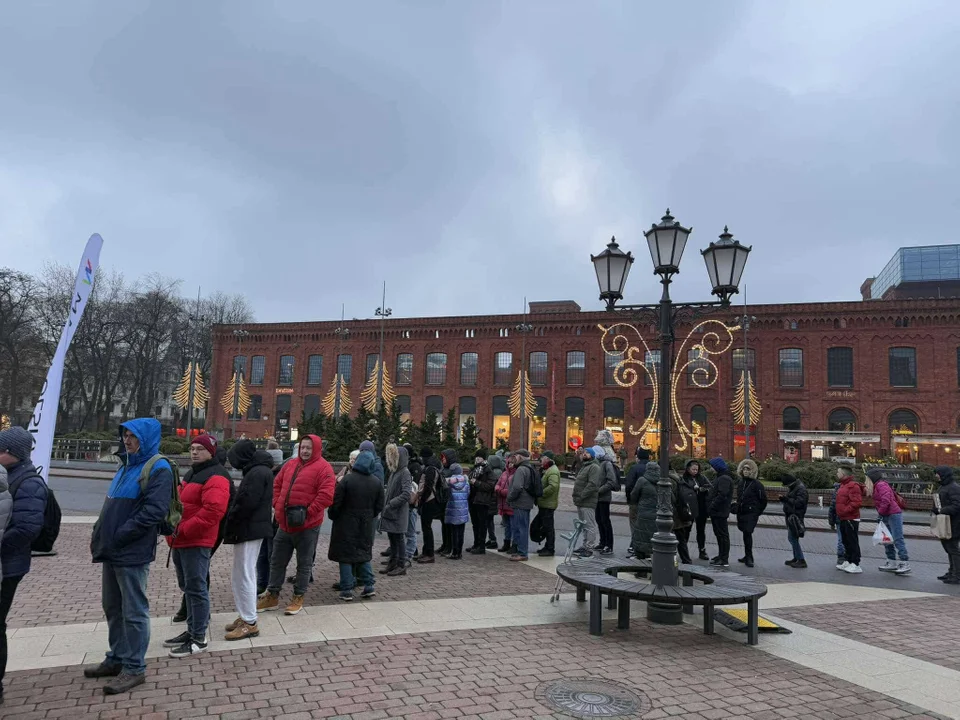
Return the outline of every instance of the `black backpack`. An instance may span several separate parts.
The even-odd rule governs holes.
[[[442,471],[434,467],[428,467],[427,470],[433,470],[435,474],[435,499],[442,505],[446,505],[450,498],[450,488],[446,478],[443,474]]]
[[[31,551],[39,553],[50,553],[59,535],[62,516],[61,509],[52,489],[46,485],[47,497],[44,512],[44,519],[41,531],[37,538],[31,543]],[[11,487],[11,498],[15,498],[23,479],[16,483],[16,487]],[[37,477],[42,482],[42,478],[38,475],[28,477]]]
[[[530,470],[530,476],[528,492],[536,499],[542,497],[544,492],[543,488],[542,479],[539,471],[532,462],[527,462],[523,464]]]
[[[609,465],[616,482],[616,485],[613,489],[613,491],[619,491],[622,486],[622,477],[620,469],[617,464],[609,460],[604,460],[602,464],[604,468],[604,477],[606,478],[607,473],[606,466]]]

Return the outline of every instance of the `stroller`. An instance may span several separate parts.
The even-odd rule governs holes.
[[[586,523],[579,519],[574,519],[574,529],[572,533],[561,533],[560,537],[568,542],[568,547],[564,559],[564,563],[570,562]],[[559,601],[560,595],[564,582],[563,578],[558,576],[554,592],[550,599],[551,603]]]

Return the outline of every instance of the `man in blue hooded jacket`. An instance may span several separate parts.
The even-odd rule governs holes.
[[[124,450],[118,454],[122,464],[112,482],[93,533],[91,544],[92,560],[103,565],[102,604],[108,625],[109,650],[99,666],[85,668],[84,675],[89,678],[116,677],[103,690],[110,695],[126,692],[145,682],[145,654],[150,640],[149,607],[146,591],[149,568],[155,557],[160,526],[169,510],[173,478],[172,467],[163,458],[154,464],[145,488],[141,492],[140,477],[145,466],[159,451],[162,427],[156,419],[133,419],[121,425],[120,432]]]

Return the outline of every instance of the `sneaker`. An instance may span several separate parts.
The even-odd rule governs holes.
[[[389,557],[391,554],[391,549],[387,549],[383,551],[380,554],[381,557]]]
[[[237,628],[245,622],[239,617],[229,624],[225,625],[225,631],[229,633]]]
[[[716,558],[710,561],[710,565],[716,567],[729,567],[729,561],[720,558]]]
[[[584,559],[593,557],[593,551],[587,549],[581,548],[581,549],[574,551],[573,555]]]
[[[258,598],[257,607],[257,612],[271,611],[279,609],[279,595],[267,591]]]
[[[609,547],[605,547],[600,550],[600,555],[603,556],[607,556],[615,554],[613,548]]]
[[[98,665],[85,668],[83,672],[85,678],[92,679],[108,677],[116,677],[122,674],[122,665],[110,663],[105,660]]]
[[[406,576],[406,568],[402,567],[399,567],[394,569],[387,573],[387,576],[389,577]],[[457,557],[453,559],[458,559]]]
[[[145,674],[139,674],[135,675],[121,672],[115,680],[105,685],[103,691],[105,695],[115,695],[125,693],[142,684],[145,682]]]
[[[743,557],[738,559],[738,563],[745,564],[748,562],[748,558],[745,556]]]
[[[790,567],[794,566],[796,562],[799,562],[795,559],[788,559],[790,560],[786,560],[784,564],[789,567]]]
[[[346,602],[351,602],[355,599],[352,591],[343,591],[339,596],[339,600]]]
[[[898,566],[896,562],[892,560],[887,560],[884,564],[877,569],[883,572],[894,572]]]
[[[948,572],[944,574],[937,577],[937,580],[943,581],[948,579],[952,576],[951,575],[949,571]]]
[[[844,571],[850,574],[861,574],[863,571],[861,567],[857,564],[850,563],[844,569]]]
[[[796,569],[806,569],[808,566],[805,560],[799,560],[795,562],[790,566]]]
[[[851,564],[846,561],[841,561],[843,562],[838,562],[837,566],[836,564],[836,569],[843,571],[845,571],[850,565]]]
[[[209,648],[207,642],[200,642],[190,638],[189,640],[178,647],[171,649],[168,654],[171,658],[178,658],[189,657],[196,654],[204,652]]]
[[[174,648],[179,647],[190,640],[191,640],[191,635],[186,631],[170,639],[166,640],[162,643],[163,647],[168,648]]]
[[[296,615],[303,609],[303,595],[298,595],[294,594],[292,598],[291,602],[285,609],[285,615]]]
[[[552,549],[547,549],[545,548],[538,551],[538,556],[545,557],[551,557],[555,555],[555,551]]]
[[[702,560],[709,560],[709,558],[708,554],[705,549],[701,549],[699,552],[699,559]]]
[[[949,576],[942,581],[946,584],[956,585],[960,585],[960,576]]]
[[[259,636],[259,629],[257,623],[249,624],[241,619],[239,624],[230,632],[225,635],[225,640],[230,641],[235,641]]]
[[[744,563],[747,568],[753,568],[755,565],[753,558],[747,558]]]
[[[498,542],[495,540],[491,540],[486,543],[486,549],[490,549],[495,550],[498,548]]]
[[[634,553],[634,548],[631,544],[629,547],[628,545],[627,553],[628,557],[632,556]]]
[[[526,555],[515,554],[508,558],[512,561],[517,562],[523,562],[528,561],[528,556]]]
[[[510,544],[505,542],[503,546],[498,548],[498,552],[504,553],[506,552],[510,552],[512,548]]]
[[[435,557],[431,555],[432,556],[422,556],[417,559],[418,564],[430,564],[435,563]]]
[[[908,562],[904,561],[898,563],[897,567],[894,572],[898,575],[905,575],[911,572],[911,568]]]
[[[363,589],[361,596],[362,599],[367,599],[376,596],[376,590],[372,587],[368,587]]]

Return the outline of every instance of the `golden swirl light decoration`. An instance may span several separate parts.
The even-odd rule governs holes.
[[[369,412],[376,412],[377,408],[377,382],[378,376],[381,371],[381,362],[378,360],[370,377],[360,396],[361,403]],[[396,396],[396,394],[391,383],[387,367],[382,367],[381,395],[384,406],[390,408]]]
[[[695,387],[706,388],[715,384],[719,376],[719,370],[712,358],[729,351],[734,342],[734,333],[740,329],[740,325],[729,325],[717,319],[707,319],[695,325],[677,348],[676,357],[683,358],[682,364],[675,362],[670,372],[670,387],[673,422],[679,437],[674,447],[679,453],[687,449],[693,434],[680,412],[677,400],[679,383],[691,365],[697,365],[690,372],[690,379]],[[637,328],[630,323],[622,322],[610,326],[598,325],[601,332],[601,347],[607,355],[620,358],[613,370],[614,381],[621,387],[633,387],[641,377],[637,365],[649,376],[653,394],[651,408],[642,425],[636,429],[631,424],[628,429],[630,434],[645,436],[648,431],[658,431],[660,379],[656,364],[645,362],[651,352],[650,346]]]

